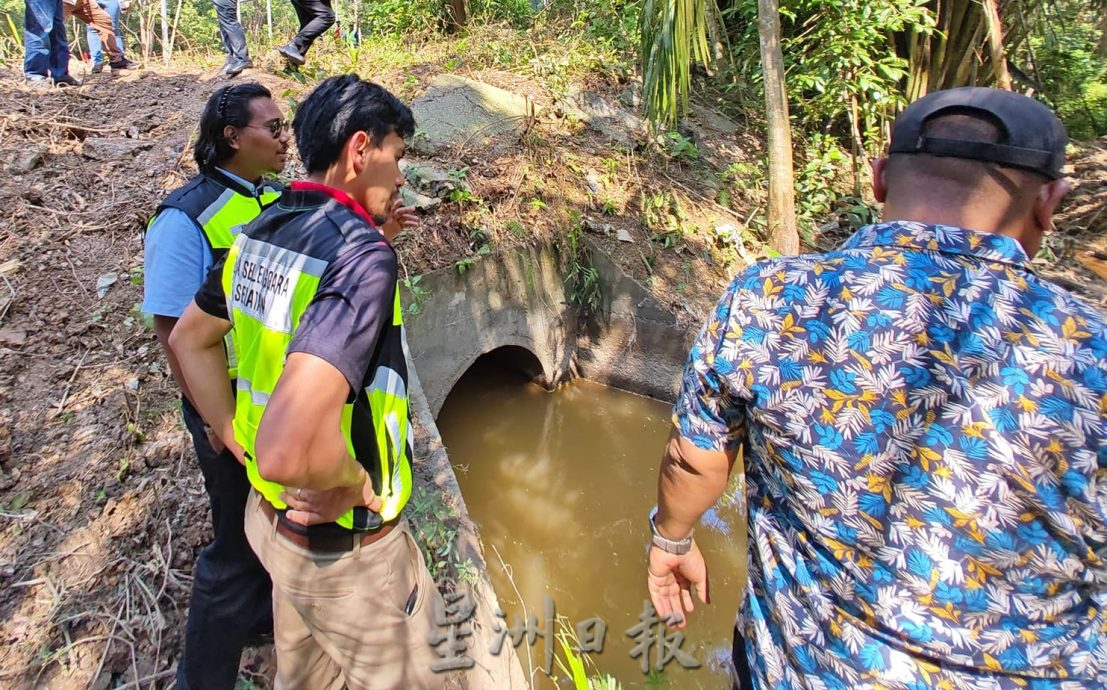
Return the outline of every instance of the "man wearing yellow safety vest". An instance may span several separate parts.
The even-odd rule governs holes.
[[[438,658],[428,642],[439,593],[401,515],[412,489],[412,434],[408,408],[406,351],[397,284],[397,259],[390,243],[403,228],[417,225],[414,211],[395,200],[404,181],[398,165],[415,124],[410,110],[386,90],[351,74],[325,80],[300,104],[292,126],[309,181],[294,182],[278,204],[264,211],[237,239],[223,262],[216,265],[169,339],[200,412],[244,464],[254,489],[246,511],[246,531],[251,545],[272,577],[278,688],[429,688],[443,685],[429,665]],[[221,341],[232,325],[238,360],[236,391],[232,398]]]
[[[170,332],[202,283],[212,263],[224,255],[242,227],[280,197],[282,188],[263,179],[263,175],[282,170],[290,141],[282,114],[267,89],[255,82],[217,89],[202,112],[194,156],[201,172],[171,194],[159,206],[149,225],[145,242],[144,312],[152,314],[155,333],[166,352],[172,372],[183,391],[182,408],[186,425],[191,434],[210,501],[214,538],[197,557],[182,658],[178,664],[177,688],[233,689],[243,648],[250,638],[271,633],[270,579],[245,539],[243,516],[250,489],[246,473],[216,435],[206,429],[167,343]]]

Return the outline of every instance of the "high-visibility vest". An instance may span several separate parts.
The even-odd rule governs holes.
[[[147,227],[151,224],[160,212],[168,208],[175,208],[185,213],[201,230],[209,245],[215,263],[227,252],[242,228],[256,217],[267,207],[279,199],[284,189],[280,185],[264,180],[252,190],[217,170],[208,173],[199,174],[171,193],[161,202]],[[229,333],[224,342],[227,354],[228,371],[232,380],[237,375],[235,343]]]
[[[238,370],[234,424],[235,439],[246,450],[247,472],[251,484],[279,511],[288,507],[279,497],[286,487],[264,479],[258,471],[255,448],[257,431],[270,398],[285,367],[286,354],[304,314],[318,292],[322,275],[337,253],[320,258],[305,253],[313,230],[302,222],[310,213],[287,209],[283,200],[278,208],[270,211],[234,242],[227,255],[222,275],[222,284],[238,350]],[[407,390],[406,348],[398,286],[393,297],[392,317],[380,334],[371,371],[366,374],[364,387],[343,409],[340,427],[351,455],[366,469],[383,504],[378,516],[386,522],[397,518],[412,493],[412,431]],[[366,529],[370,524],[370,512],[364,506],[347,512],[335,522],[348,529]],[[283,229],[281,245],[271,243],[274,228]]]

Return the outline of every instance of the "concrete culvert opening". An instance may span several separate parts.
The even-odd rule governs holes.
[[[510,345],[497,348],[479,357],[466,373],[466,375],[478,368],[493,367],[516,374],[524,380],[544,387],[548,387],[541,363],[535,354],[526,348],[519,346]]]
[[[447,396],[447,404],[451,397],[458,394],[459,389],[468,390],[505,386],[519,386],[532,383],[547,389],[546,378],[541,363],[533,352],[523,347],[511,345],[497,348],[478,357],[454,384]]]

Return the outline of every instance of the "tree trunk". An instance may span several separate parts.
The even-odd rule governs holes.
[[[771,246],[780,253],[786,255],[798,253],[799,244],[795,212],[792,143],[785,79],[778,0],[758,0],[758,23],[766,105],[766,116],[768,132],[769,170],[768,239]]]
[[[997,0],[982,0],[987,28],[990,58],[997,85],[1001,89],[1012,90],[1012,80],[1007,64],[1007,59],[1003,41],[1003,30]]]
[[[448,29],[453,30],[461,29],[466,26],[470,17],[470,11],[469,0],[447,0],[446,4],[448,11]]]
[[[169,50],[169,25],[167,0],[160,0],[160,7],[161,34],[162,50],[162,56],[164,64],[168,65],[170,57]]]
[[[139,15],[139,38],[143,56],[143,62],[149,62],[151,46],[150,47],[151,40],[150,36],[151,34],[149,18],[145,7],[139,5],[138,9]]]
[[[1097,46],[1097,54],[1102,58],[1107,59],[1107,6],[1101,7],[1101,18],[1099,23],[1100,37]]]
[[[175,45],[177,36],[177,30],[179,25],[179,21],[182,8],[182,0],[177,0],[176,6],[172,23],[172,27],[169,39],[170,52],[170,56]]]
[[[268,31],[268,36],[271,43],[273,39],[273,30],[272,13],[271,0],[266,0],[266,19]]]

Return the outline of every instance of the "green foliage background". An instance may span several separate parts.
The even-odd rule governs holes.
[[[489,42],[455,33],[443,66],[451,70],[465,63],[491,65],[534,75],[553,96],[565,96],[571,81],[596,71],[625,79],[641,69],[640,59],[657,43],[665,43],[664,51],[687,51],[698,33],[707,39],[691,52],[693,60],[708,64],[710,74],[683,72],[662,53],[659,74],[670,81],[657,91],[677,115],[682,92],[692,92],[759,129],[763,102],[755,0],[471,0],[473,35],[480,27],[497,26],[510,37]],[[940,35],[932,0],[780,0],[787,85],[797,152],[796,183],[800,216],[806,226],[843,206],[855,206],[866,157],[880,155],[892,116],[906,103],[907,62],[897,38],[906,35]],[[1077,140],[1107,135],[1107,65],[1100,47],[1105,0],[1017,0],[1022,26],[1030,27],[1009,55],[1019,86],[1053,106]],[[404,60],[415,46],[445,36],[447,11],[443,0],[333,0],[339,23],[334,34],[346,42],[333,62],[356,65],[355,32],[385,60]],[[174,49],[177,56],[215,58],[220,52],[218,28],[211,0],[167,0],[171,18],[180,10]],[[290,0],[270,0],[274,35],[268,36],[265,0],[241,0],[241,16],[253,49],[265,49],[289,39],[298,26]],[[139,56],[160,55],[159,0],[136,0],[125,18],[128,49]],[[0,58],[15,72],[21,65],[23,0],[0,0]],[[655,17],[675,12],[687,20],[672,34]],[[679,129],[679,116],[657,116],[668,130]],[[78,51],[85,50],[84,28],[75,24]],[[696,28],[703,17],[709,19],[707,27]]]

